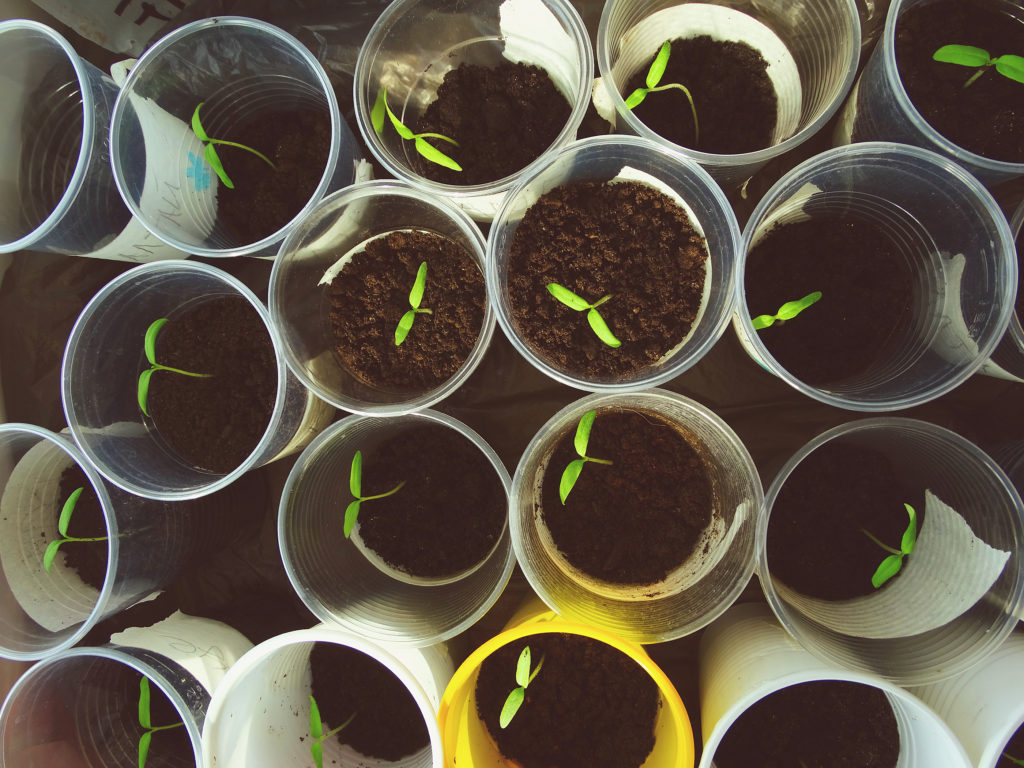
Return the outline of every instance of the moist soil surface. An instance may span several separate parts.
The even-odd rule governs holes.
[[[1020,727],[1010,739],[1004,748],[996,765],[996,768],[1019,768],[1019,763],[1015,763],[1007,758],[1012,757],[1018,760],[1024,760],[1024,727]]]
[[[673,83],[683,85],[690,91],[698,121],[696,132],[690,103],[682,89],[672,88],[651,93],[633,110],[637,118],[659,135],[679,145],[703,152],[718,154],[737,154],[763,149],[771,145],[777,120],[778,104],[775,88],[766,70],[768,65],[760,52],[746,43],[716,40],[706,34],[697,37],[672,40],[670,56],[659,85]],[[654,56],[628,81],[622,92],[626,97],[636,89],[645,87],[645,80]]]
[[[429,743],[427,728],[418,705],[403,684],[390,670],[368,655],[348,647],[327,642],[316,642],[311,653],[312,693],[318,705],[325,733],[343,724],[355,713],[350,724],[333,737],[367,757],[393,761],[418,751]],[[308,713],[303,715],[308,723]]]
[[[828,386],[865,372],[884,351],[887,339],[909,322],[912,290],[911,273],[891,240],[871,222],[850,217],[816,215],[809,219],[772,227],[749,252],[744,278],[747,307],[751,317],[775,314],[783,304],[820,290],[823,297],[796,317],[756,332],[773,357],[792,375],[811,386]]]
[[[816,449],[799,464],[785,482],[771,511],[767,533],[766,552],[772,578],[807,596],[829,600],[841,600],[874,593],[871,578],[879,564],[889,555],[866,535],[865,530],[897,550],[910,519],[903,503],[909,503],[915,510],[920,530],[925,518],[924,489],[904,482],[888,458],[876,451],[845,440],[833,440]]]
[[[79,467],[75,465],[64,470],[59,480],[59,503],[55,512],[58,519],[65,502],[75,489],[84,488],[76,504],[66,535],[78,538],[106,537],[108,533],[101,505],[92,485]],[[108,545],[107,541],[93,542],[69,542],[61,545],[58,556],[63,555],[65,565],[75,570],[82,581],[98,590],[102,589],[106,574]]]
[[[545,70],[536,66],[502,60],[495,68],[462,64],[446,73],[436,95],[414,127],[416,133],[430,132],[444,135],[458,142],[458,146],[436,139],[429,139],[430,143],[457,162],[464,170],[455,171],[425,160],[410,147],[409,156],[420,174],[438,183],[465,186],[491,182],[518,172],[542,154],[554,141],[569,119],[572,107],[558,90]]]
[[[424,424],[405,429],[363,456],[362,492],[364,496],[385,492],[404,482],[399,491],[393,495],[363,503],[360,507],[358,532],[364,543],[391,565],[414,576],[441,577],[455,574],[477,564],[491,551],[504,529],[507,507],[504,486],[488,460],[474,444],[451,428],[437,424]]]
[[[503,755],[528,768],[633,768],[642,764],[654,745],[654,724],[660,704],[656,684],[634,660],[610,646],[587,637],[560,633],[543,633],[516,640],[495,651],[481,664],[476,687],[477,711]],[[533,669],[542,660],[541,669],[527,687],[523,704],[505,729],[499,728],[499,715],[510,692],[517,687],[515,673],[518,657],[527,644],[530,648]]]
[[[809,768],[894,768],[899,757],[900,743],[896,718],[882,690],[864,684],[829,680],[803,683],[779,690],[758,701],[745,711],[730,728],[715,752],[714,761],[717,768],[789,768],[794,765]]]
[[[655,413],[630,410],[608,409],[599,411],[593,424],[586,456],[613,461],[611,465],[587,461],[563,506],[559,494],[560,477],[567,464],[579,458],[574,448],[575,424],[556,444],[544,476],[542,491],[542,514],[554,542],[571,564],[596,578],[619,584],[654,584],[691,556],[713,516],[712,489],[705,460],[676,428]]]
[[[266,430],[275,404],[277,385],[277,363],[271,340],[262,319],[247,301],[240,297],[219,297],[192,305],[173,315],[158,333],[155,349],[156,360],[161,364],[196,373],[211,374],[206,379],[158,370],[150,380],[148,405],[153,425],[163,440],[187,462],[214,473],[227,473],[233,470],[253,451]],[[141,370],[148,366],[140,347]]]
[[[484,279],[471,254],[455,242],[427,232],[393,232],[367,243],[364,251],[354,256],[326,289],[330,305],[329,320],[336,344],[335,353],[355,378],[372,387],[396,393],[417,393],[432,390],[453,376],[473,351],[483,324],[486,293]],[[403,315],[411,308],[409,297],[420,265],[427,262],[426,284],[420,308],[429,308],[431,313],[417,313],[407,338],[399,345],[395,345],[395,331]]]
[[[627,376],[655,364],[682,342],[690,330],[700,309],[706,276],[707,245],[693,227],[685,211],[668,196],[644,184],[628,181],[610,183],[589,181],[562,185],[543,195],[527,211],[511,239],[508,269],[508,300],[513,321],[526,344],[555,367],[589,379]],[[575,311],[554,298],[545,286],[554,281],[590,302],[610,296],[597,310],[622,345],[615,349],[601,341],[589,325],[586,311]]]

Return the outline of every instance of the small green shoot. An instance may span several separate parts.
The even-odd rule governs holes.
[[[350,468],[350,492],[355,498],[348,506],[345,513],[343,530],[345,538],[349,538],[357,520],[361,503],[366,501],[383,498],[394,494],[404,486],[405,481],[400,482],[396,487],[384,493],[363,497],[361,493],[361,481],[362,459],[361,451],[357,450],[352,460]]]
[[[544,661],[543,656],[531,673],[531,652],[529,646],[525,646],[522,651],[517,661],[515,679],[518,685],[510,693],[505,701],[499,716],[499,725],[503,729],[508,726],[524,702],[526,689],[540,671]]]
[[[177,373],[192,377],[207,378],[213,374],[194,373],[156,363],[155,354],[155,346],[157,335],[164,324],[168,322],[168,318],[160,318],[152,322],[146,332],[144,342],[145,355],[151,367],[140,374],[138,382],[138,403],[142,412],[148,417],[150,415],[147,408],[148,391],[151,377],[156,371],[161,370]]]
[[[357,713],[352,714],[343,724],[325,733],[319,710],[314,697],[310,694],[310,732],[311,740],[310,749],[316,768],[323,768],[323,742],[349,725]]]
[[[1012,757],[1004,752],[1001,756],[1002,758],[1007,760],[1016,765],[1020,766],[1024,766],[1024,759]]]
[[[399,345],[404,341],[411,329],[416,315],[421,313],[432,314],[432,310],[427,308],[419,308],[425,290],[427,269],[427,262],[420,262],[413,286],[408,298],[411,309],[402,316],[395,331],[395,346]]]
[[[752,318],[752,325],[755,330],[760,330],[771,326],[777,322],[784,322],[793,318],[822,298],[822,291],[815,291],[800,299],[788,302],[782,305],[776,315],[762,315]]]
[[[140,681],[140,691],[138,703],[138,717],[139,725],[145,730],[138,742],[138,768],[144,768],[153,734],[156,732],[184,726],[183,722],[160,726],[153,726],[151,722],[150,707],[151,694],[149,681],[147,677],[143,676]]]
[[[562,474],[559,487],[559,493],[562,505],[565,505],[568,496],[575,484],[585,464],[591,462],[607,465],[613,465],[611,460],[593,458],[586,455],[587,448],[593,424],[596,417],[596,410],[590,410],[584,414],[578,423],[574,439],[574,447],[577,453],[582,458],[574,460],[567,465]]]
[[[228,189],[234,189],[234,184],[228,176],[218,155],[215,146],[217,144],[233,147],[247,151],[257,156],[268,164],[272,169],[277,170],[275,164],[266,156],[257,150],[249,146],[231,141],[211,138],[206,132],[200,120],[199,112],[204,102],[200,102],[195,109],[191,121],[191,126],[194,134],[204,145],[204,158]]]
[[[670,55],[671,47],[670,41],[665,40],[653,61],[645,78],[646,88],[636,88],[625,100],[625,105],[631,110],[643,102],[649,93],[675,88],[682,90],[688,100],[694,124],[694,142],[699,141],[699,124],[696,110],[692,94],[686,86],[676,83],[659,84],[665,72]]]
[[[912,506],[904,503],[909,517],[909,523],[902,536],[899,550],[886,545],[868,531],[861,529],[870,539],[883,549],[891,553],[880,563],[872,577],[871,581],[874,588],[877,589],[900,571],[905,556],[911,554],[915,548],[917,536],[917,519],[916,512]]]
[[[383,132],[385,115],[389,118],[391,123],[401,138],[408,141],[413,141],[415,148],[420,155],[429,161],[455,171],[462,172],[462,168],[455,160],[448,156],[426,141],[427,138],[440,139],[458,147],[458,142],[451,138],[440,134],[428,132],[417,134],[403,124],[391,110],[387,102],[387,95],[386,88],[382,88],[378,93],[376,100],[371,112],[371,124],[378,135]]]
[[[576,311],[587,311],[587,319],[592,329],[601,341],[612,348],[620,347],[621,343],[613,334],[605,321],[596,308],[610,299],[612,295],[606,295],[594,303],[590,303],[571,291],[556,283],[550,283],[545,287],[558,301]]]
[[[976,81],[990,67],[994,67],[997,72],[1007,78],[1015,81],[1024,84],[1024,57],[1010,54],[994,57],[990,57],[988,51],[974,46],[951,44],[942,46],[933,53],[933,60],[940,62],[978,68],[962,86],[966,88]]]
[[[79,487],[73,491],[63,505],[58,521],[58,532],[62,538],[53,540],[48,543],[43,556],[43,564],[46,571],[51,573],[53,562],[61,545],[67,542],[91,542],[106,541],[108,537],[89,537],[85,538],[71,537],[67,535],[69,524],[76,505],[85,488]]]

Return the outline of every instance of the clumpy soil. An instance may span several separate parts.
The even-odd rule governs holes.
[[[335,351],[345,367],[357,380],[386,391],[411,394],[432,390],[453,376],[468,358],[477,341],[483,322],[486,295],[484,278],[470,253],[453,241],[432,233],[396,231],[367,243],[364,251],[354,256],[325,290],[330,303],[329,320],[336,344]],[[417,313],[407,338],[399,345],[395,345],[395,331],[402,316],[411,308],[409,297],[421,262],[428,263],[425,290],[419,308],[430,308],[432,313]]]
[[[417,133],[430,132],[446,136],[458,142],[458,147],[442,140],[430,139],[430,143],[461,165],[462,171],[455,171],[425,160],[410,147],[409,154],[420,174],[436,182],[455,185],[483,184],[506,177],[522,169],[542,154],[553,142],[569,119],[571,108],[567,100],[558,90],[545,70],[536,66],[502,60],[495,68],[462,64],[446,73],[433,101],[412,129]]]
[[[351,723],[333,737],[367,757],[393,761],[419,751],[429,743],[427,728],[418,705],[403,684],[391,671],[371,657],[355,649],[329,642],[316,642],[311,653],[312,693],[317,703],[326,732],[342,724],[355,713]],[[308,712],[300,714],[308,721]]]
[[[663,580],[668,573],[687,559],[695,550],[713,515],[713,494],[706,461],[677,429],[655,413],[630,410],[609,409],[599,411],[592,428],[586,456],[613,461],[611,465],[587,462],[563,506],[559,494],[561,473],[569,463],[579,457],[574,448],[575,424],[557,441],[544,476],[542,491],[542,515],[556,545],[572,565],[597,578],[617,584],[652,584]]]
[[[669,61],[659,84],[677,83],[686,86],[694,102],[699,130],[695,132],[692,110],[684,92],[676,87],[647,94],[644,101],[632,109],[637,118],[659,135],[679,145],[704,152],[718,154],[737,154],[763,149],[771,145],[777,120],[778,102],[774,86],[766,71],[768,64],[759,51],[743,42],[716,40],[706,34],[696,37],[672,40]],[[628,80],[622,92],[624,97],[643,87],[654,56]]]
[[[588,378],[625,377],[658,362],[683,341],[691,329],[701,305],[708,257],[704,239],[695,231],[686,212],[668,196],[647,185],[635,182],[587,182],[565,184],[543,195],[527,211],[511,240],[508,268],[508,300],[513,321],[526,343],[555,367]],[[591,302],[610,296],[598,311],[622,345],[614,349],[597,338],[587,319],[587,312],[575,311],[554,298],[545,286],[553,281]]]
[[[715,752],[714,761],[717,768],[789,768],[794,765],[809,768],[894,768],[899,757],[900,741],[896,719],[888,700],[881,690],[865,684],[831,680],[804,683],[784,688],[758,701],[743,713],[730,728]]]
[[[478,713],[503,755],[527,768],[633,768],[642,764],[654,746],[654,725],[660,704],[656,684],[637,663],[613,647],[584,636],[559,633],[543,633],[511,642],[494,652],[481,664],[475,691]],[[498,718],[507,696],[517,686],[515,678],[516,663],[524,646],[530,645],[533,668],[542,660],[541,669],[527,688],[524,702],[505,730],[500,728]]]
[[[490,462],[473,443],[449,427],[438,424],[425,424],[403,430],[363,457],[363,496],[382,493],[405,483],[396,494],[364,503],[360,507],[358,532],[364,543],[391,565],[414,576],[439,577],[455,574],[476,564],[491,551],[504,529],[507,507],[504,487]]]
[[[245,299],[238,297],[218,297],[192,305],[173,315],[160,331],[155,345],[156,359],[161,364],[196,373],[212,374],[206,379],[158,370],[150,380],[148,404],[152,423],[162,439],[188,463],[214,473],[227,473],[233,470],[253,451],[266,430],[275,404],[277,387],[277,362],[268,332],[259,315]],[[149,367],[142,353],[140,344],[140,371]]]
[[[82,538],[107,537],[108,533],[101,505],[92,485],[77,464],[64,469],[59,482],[59,499],[55,514],[58,519],[65,502],[76,489],[84,488],[76,504],[69,524],[67,536]],[[61,545],[57,559],[63,554],[65,565],[75,570],[82,581],[98,590],[102,588],[106,576],[108,541],[93,542],[69,542]]]
[[[996,768],[1018,768],[1020,766],[1007,758],[1012,757],[1018,760],[1024,760],[1024,727],[1018,729],[1010,739],[1004,748],[996,765]]]
[[[875,450],[860,446],[851,441],[833,440],[816,449],[799,464],[785,482],[772,509],[767,532],[766,552],[771,576],[804,595],[829,600],[841,600],[873,593],[871,577],[882,560],[890,554],[871,541],[864,531],[868,531],[881,541],[897,549],[909,522],[904,503],[908,503],[916,510],[919,532],[925,520],[924,489],[905,482],[888,458]],[[899,578],[899,573],[886,584]]]
[[[812,386],[828,386],[865,372],[884,351],[886,342],[897,330],[905,327],[911,314],[912,274],[890,238],[871,222],[851,217],[816,215],[809,219],[772,227],[748,254],[744,283],[747,307],[751,317],[775,314],[783,304],[821,290],[822,298],[795,318],[758,331],[761,340],[778,363],[800,380]]]

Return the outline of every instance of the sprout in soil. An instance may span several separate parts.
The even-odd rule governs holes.
[[[440,139],[458,147],[458,142],[451,138],[440,134],[428,132],[417,134],[403,124],[391,110],[387,103],[387,95],[386,88],[382,88],[378,93],[376,100],[371,112],[371,122],[375,132],[379,135],[383,133],[385,115],[389,118],[396,131],[402,139],[413,142],[418,153],[427,160],[452,170],[461,172],[462,168],[457,162],[426,141],[427,138]]]
[[[432,309],[419,307],[425,290],[427,267],[427,262],[421,262],[418,269],[413,286],[409,294],[408,300],[411,307],[401,318],[395,332],[395,346],[399,345],[404,341],[411,329],[416,315],[421,313],[432,314]]]
[[[1020,83],[1024,83],[1024,57],[1010,54],[994,57],[990,57],[988,52],[981,48],[966,45],[951,44],[940,47],[933,54],[933,60],[940,62],[978,68],[964,84],[964,88],[968,87],[986,71],[988,67],[994,66],[998,73],[1010,79]]]
[[[355,499],[346,508],[343,531],[345,537],[349,538],[357,520],[361,503],[366,501],[383,498],[392,495],[404,486],[405,481],[400,482],[396,487],[384,493],[368,496],[361,496],[361,481],[362,459],[361,451],[357,450],[352,460],[350,470],[350,490]]]
[[[905,556],[911,554],[915,548],[917,535],[917,517],[914,509],[911,505],[904,503],[909,517],[909,523],[902,536],[899,550],[886,545],[868,531],[861,529],[870,539],[883,549],[891,553],[880,563],[871,579],[873,587],[877,589],[900,571]]]
[[[585,463],[592,462],[607,465],[612,465],[613,461],[588,457],[586,452],[593,423],[596,417],[596,410],[590,410],[584,414],[578,423],[574,439],[574,446],[577,453],[581,458],[570,462],[563,471],[560,481],[559,493],[562,504],[565,505],[567,497],[574,486],[580,474]]]
[[[1013,757],[1008,754],[1004,752],[1001,757],[1007,760],[1016,765],[1024,766],[1024,759],[1018,758]]]
[[[67,542],[98,542],[107,540],[108,536],[81,538],[67,536],[70,521],[76,505],[84,489],[82,486],[73,491],[63,505],[58,521],[58,531],[62,538],[53,540],[48,543],[43,556],[43,564],[46,571],[51,572],[53,562],[61,545]]]
[[[621,343],[614,335],[596,308],[611,298],[611,295],[606,295],[592,304],[573,292],[556,283],[550,283],[545,287],[557,300],[571,309],[578,311],[587,311],[587,319],[592,329],[601,341],[612,348],[620,347]]]
[[[138,703],[138,717],[139,725],[145,730],[138,742],[138,768],[145,768],[146,761],[152,737],[155,732],[184,726],[184,722],[179,722],[168,725],[158,726],[153,726],[151,722],[150,707],[150,686],[148,678],[143,676],[140,681],[140,691]]]
[[[192,116],[191,125],[194,134],[204,145],[204,158],[227,188],[234,189],[234,184],[228,176],[218,155],[214,145],[219,144],[233,147],[247,151],[257,156],[268,164],[272,169],[277,170],[275,164],[266,156],[257,150],[249,146],[231,141],[211,138],[206,132],[200,120],[199,112],[204,102],[200,102],[197,106]]]
[[[517,662],[515,677],[517,687],[512,690],[505,701],[499,716],[499,725],[503,729],[508,726],[524,702],[526,689],[536,676],[542,667],[544,660],[543,656],[535,668],[531,672],[531,652],[529,646],[525,646],[522,651]]]
[[[760,330],[771,326],[777,322],[781,323],[794,318],[804,310],[818,301],[822,296],[822,291],[815,291],[800,299],[788,302],[782,305],[776,315],[760,315],[751,319],[754,330]]]
[[[314,697],[310,694],[310,732],[311,740],[310,749],[316,768],[323,768],[323,742],[349,725],[354,718],[356,713],[352,714],[343,724],[325,733],[319,710]]]
[[[140,374],[138,382],[138,403],[144,415],[149,416],[147,405],[148,392],[151,377],[156,371],[162,370],[193,377],[204,378],[212,377],[212,374],[195,373],[163,365],[156,362],[155,355],[155,348],[156,338],[163,325],[168,322],[168,318],[160,318],[152,322],[146,332],[144,342],[144,353],[151,366]]]
[[[645,79],[646,87],[635,89],[625,100],[626,107],[632,110],[645,100],[648,93],[674,88],[682,90],[688,100],[694,124],[694,142],[699,141],[699,126],[696,109],[692,95],[686,86],[676,83],[659,84],[664,74],[669,59],[671,47],[670,41],[665,41],[659,50],[650,67]]]

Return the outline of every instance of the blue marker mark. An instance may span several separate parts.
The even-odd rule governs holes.
[[[189,160],[191,164],[186,173],[186,177],[194,179],[194,189],[197,191],[204,191],[209,188],[210,180],[210,170],[205,164],[202,158],[191,152],[188,152]]]

